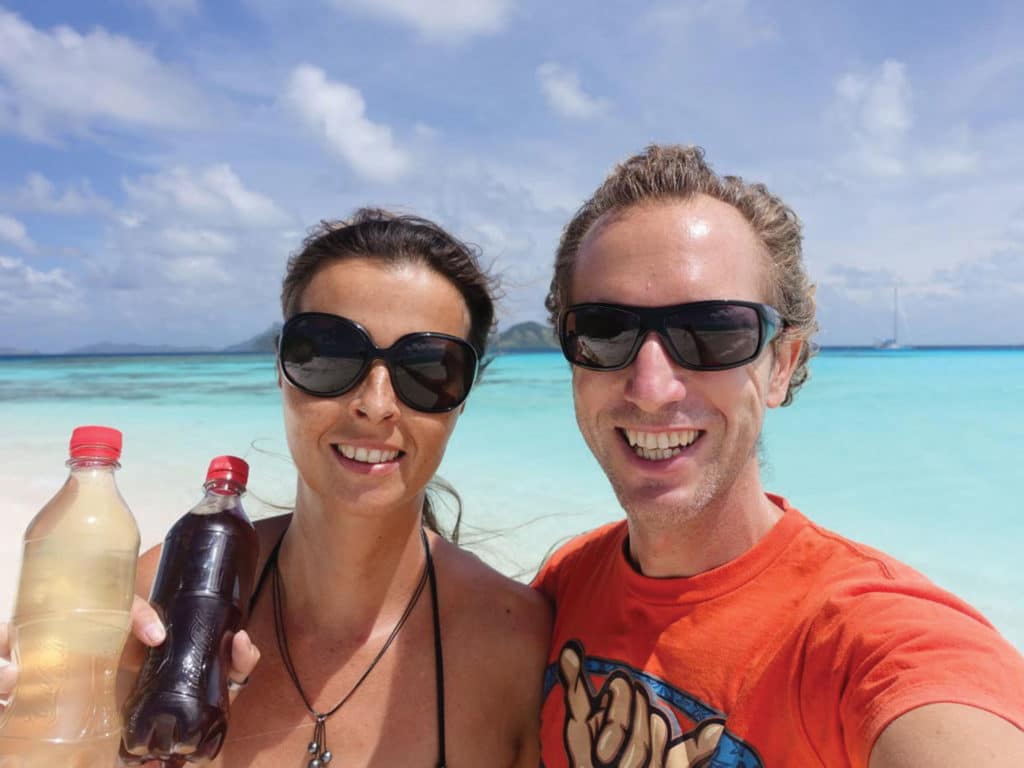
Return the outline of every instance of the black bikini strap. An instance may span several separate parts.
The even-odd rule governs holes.
[[[443,666],[443,657],[436,578],[433,560],[425,531],[421,528],[426,554],[429,583],[431,592],[434,631],[436,684],[439,757],[438,768],[446,768],[445,733],[444,681]]]
[[[284,536],[287,531],[287,525],[284,531],[278,539],[273,548],[264,565],[249,602],[248,609],[248,615],[251,617],[258,598],[262,590],[267,577],[270,572],[276,563],[279,550],[283,541]]]

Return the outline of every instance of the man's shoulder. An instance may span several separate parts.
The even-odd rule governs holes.
[[[557,583],[571,571],[579,567],[592,571],[595,563],[611,561],[626,536],[627,525],[625,520],[619,520],[577,535],[555,547],[553,553],[546,558],[533,582],[533,586],[551,598],[557,590]]]
[[[891,555],[875,547],[858,541],[822,525],[807,517],[781,497],[771,497],[786,513],[795,534],[788,542],[782,559],[797,565],[822,582],[851,579],[877,579],[893,582],[901,581],[930,583],[924,575]]]
[[[894,623],[917,623],[923,626],[942,626],[948,621],[991,629],[991,625],[979,611],[960,597],[937,585],[926,575],[884,551],[852,539],[808,520],[787,555],[792,571],[804,574],[805,584],[816,605],[813,614],[818,633],[824,624],[847,630],[853,625],[877,626],[880,614],[887,614]]]
[[[543,567],[562,567],[570,563],[594,557],[604,557],[613,552],[620,546],[626,534],[627,524],[625,520],[619,520],[599,527],[574,536],[567,541],[557,546]]]

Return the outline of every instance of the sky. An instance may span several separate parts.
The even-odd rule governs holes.
[[[279,318],[279,288],[286,260],[313,225],[370,204],[428,216],[481,249],[483,261],[502,277],[501,326],[545,317],[542,305],[561,228],[616,163],[653,142],[701,145],[715,170],[765,183],[792,206],[803,221],[805,259],[817,289],[821,344],[870,344],[892,333],[894,286],[899,286],[899,335],[905,344],[1024,344],[1024,4],[1011,0],[963,2],[755,2],[751,0],[680,0],[650,3],[519,0],[65,0],[0,1],[0,296],[1,348],[57,352],[100,341],[222,347],[258,334]]]

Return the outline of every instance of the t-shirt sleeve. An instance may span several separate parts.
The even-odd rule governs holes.
[[[599,559],[603,556],[609,541],[615,541],[616,529],[623,528],[623,522],[609,524],[574,537],[559,547],[544,563],[531,583],[532,587],[540,592],[553,604],[557,604],[560,590],[564,588],[572,573],[578,571],[582,562],[586,571],[586,564],[592,562],[595,557]]]
[[[554,603],[556,597],[559,568],[554,555],[545,561],[531,583],[531,586],[542,594],[549,602]]]
[[[808,629],[801,697],[804,721],[839,708],[834,738],[840,740],[853,765],[866,766],[877,737],[896,718],[918,707],[936,703],[955,703],[979,708],[1004,718],[1024,730],[1024,658],[970,605],[928,583],[897,591],[885,581],[872,585],[864,584],[828,599]]]

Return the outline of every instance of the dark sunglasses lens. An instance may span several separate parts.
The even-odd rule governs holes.
[[[340,394],[352,386],[357,380],[365,362],[367,348],[366,339],[355,326],[342,318],[314,315],[296,318],[285,325],[281,341],[280,360],[286,377],[301,388],[317,394]]]
[[[561,342],[565,354],[572,364],[595,368],[615,368],[625,364],[636,341],[638,332],[638,319],[633,313],[612,307],[581,307],[569,311],[564,319]]]
[[[696,367],[721,367],[737,365],[751,360],[758,351],[761,329],[760,317],[756,309],[750,306],[730,305],[697,306],[685,309],[666,318],[665,324],[668,335],[681,359],[688,365]]]
[[[448,411],[458,406],[468,395],[476,373],[476,356],[470,346],[451,339],[424,336],[407,339],[394,353],[392,369],[393,383],[397,393],[408,405],[419,410],[437,412]]]

